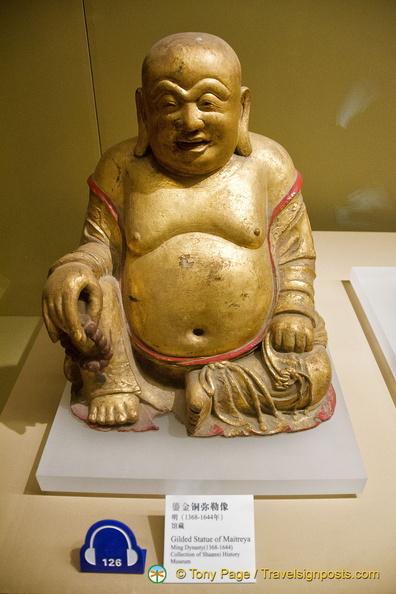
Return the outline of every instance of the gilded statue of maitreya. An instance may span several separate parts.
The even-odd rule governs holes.
[[[143,62],[142,85],[136,92],[139,135],[108,149],[89,180],[90,197],[80,248],[57,261],[52,267],[44,290],[43,305],[46,325],[53,341],[60,339],[66,350],[65,372],[72,385],[72,410],[93,427],[105,429],[115,427],[143,430],[152,427],[152,417],[173,410],[190,435],[257,435],[310,428],[331,417],[336,399],[331,386],[331,365],[326,351],[327,333],[314,305],[315,254],[310,225],[301,193],[302,179],[284,148],[271,139],[248,132],[250,93],[241,83],[241,67],[234,50],[222,39],[205,33],[180,33],[165,38],[154,45]]]

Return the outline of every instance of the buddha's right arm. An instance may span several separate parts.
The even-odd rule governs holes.
[[[122,238],[117,224],[107,211],[107,207],[98,197],[91,193],[82,236],[82,242],[79,248],[61,258],[51,267],[43,295],[43,314],[46,325],[51,338],[54,342],[59,339],[61,331],[70,335],[74,343],[78,346],[85,342],[86,338],[81,326],[78,310],[78,302],[82,295],[87,302],[89,314],[94,321],[98,323],[102,308],[102,291],[98,280],[104,275],[119,276],[122,253]]]

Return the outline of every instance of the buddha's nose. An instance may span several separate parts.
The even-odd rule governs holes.
[[[200,130],[204,127],[204,123],[202,119],[202,114],[198,107],[195,103],[186,103],[180,111],[179,117],[175,123],[178,128],[190,132]]]

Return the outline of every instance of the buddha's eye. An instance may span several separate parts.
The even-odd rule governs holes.
[[[219,111],[221,108],[221,100],[216,96],[210,93],[206,93],[199,98],[197,104],[200,110],[205,111]]]
[[[176,99],[172,96],[170,95],[166,95],[161,97],[159,101],[157,103],[157,107],[161,110],[169,113],[178,109],[178,103]]]

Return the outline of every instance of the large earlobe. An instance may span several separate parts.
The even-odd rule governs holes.
[[[138,124],[138,138],[137,143],[134,150],[134,155],[137,157],[142,157],[146,155],[149,151],[149,146],[148,135],[146,126],[144,118],[143,99],[142,94],[142,88],[137,88],[135,95],[136,105]]]
[[[238,139],[237,146],[235,150],[236,154],[247,157],[251,154],[252,150],[250,140],[248,127],[249,125],[249,120],[251,97],[250,90],[246,87],[241,87],[241,96],[242,110],[241,117],[239,122]]]

